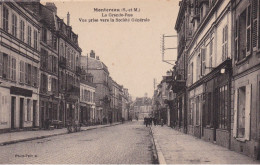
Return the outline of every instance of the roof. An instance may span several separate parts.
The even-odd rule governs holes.
[[[91,57],[87,57],[88,63],[87,61],[88,65],[88,69],[104,69],[108,74],[109,72],[107,66],[101,61]]]

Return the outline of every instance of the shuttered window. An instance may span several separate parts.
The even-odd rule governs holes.
[[[3,8],[3,30],[7,32],[8,32],[8,24],[9,18],[8,20],[9,16],[9,11],[8,10],[4,5]]]
[[[258,15],[258,0],[252,0],[252,18],[253,22],[252,33],[252,46],[254,50],[257,48],[257,39],[258,31],[257,33],[258,26],[257,17],[258,19],[257,13]]]
[[[16,37],[17,37],[17,16],[14,14],[12,14],[12,35]]]
[[[222,33],[222,61],[225,61],[227,59],[228,55],[228,27],[227,25],[223,28]]]
[[[202,48],[201,51],[201,59],[202,63],[201,68],[201,74],[202,76],[205,75],[206,63],[206,48]]]
[[[247,56],[250,55],[251,51],[251,5],[249,5],[247,9],[247,14],[246,19],[247,17],[246,22],[247,22],[246,25],[247,23],[246,30],[246,54]]]

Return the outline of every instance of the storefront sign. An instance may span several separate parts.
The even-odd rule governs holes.
[[[29,90],[22,88],[11,86],[10,90],[10,94],[19,95],[27,97],[32,97],[32,90]]]

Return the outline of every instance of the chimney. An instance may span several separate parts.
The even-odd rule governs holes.
[[[97,57],[96,55],[96,59],[99,60],[100,60],[98,55]]]
[[[90,56],[91,58],[95,58],[95,52],[92,50],[91,49]]]
[[[70,26],[70,15],[68,11],[67,16],[67,25]]]
[[[57,8],[55,4],[51,2],[46,2],[46,5],[45,6],[49,9],[55,13],[56,16],[57,14]]]

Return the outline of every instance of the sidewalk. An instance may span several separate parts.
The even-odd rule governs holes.
[[[29,131],[13,132],[0,134],[0,146],[5,145],[16,143],[20,142],[33,140],[38,139],[46,138],[48,137],[60,135],[67,134],[67,128],[63,128],[61,129],[47,130]],[[100,128],[112,126],[120,124],[120,122],[116,123],[114,123],[110,125],[111,124],[103,125],[91,126],[85,127],[81,127],[81,131],[86,131],[88,130]]]
[[[226,148],[213,144],[209,142],[206,142],[193,136],[182,133],[171,128],[166,126],[160,127],[162,126],[152,126],[151,128],[153,135],[158,156],[159,164],[218,164],[260,164],[260,161],[254,160],[251,158],[241,154],[231,151]]]

